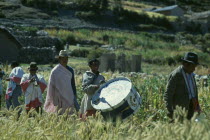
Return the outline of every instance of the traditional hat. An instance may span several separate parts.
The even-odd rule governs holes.
[[[58,56],[55,56],[55,58],[64,57],[69,57],[69,55],[66,50],[62,50],[60,51]]]
[[[31,62],[29,68],[27,69],[32,70],[38,70],[37,63],[35,62]]]
[[[196,54],[192,52],[187,52],[184,57],[185,58],[180,59],[183,61],[194,64],[198,65],[199,63],[198,62],[198,58],[197,54]]]

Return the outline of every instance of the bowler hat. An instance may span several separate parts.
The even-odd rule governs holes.
[[[90,59],[88,62],[88,64],[89,66],[93,64],[94,62],[98,64],[99,65],[100,65],[100,61],[97,59]]]
[[[198,61],[198,57],[196,53],[191,52],[187,52],[184,57],[185,58],[180,59],[183,61],[194,64],[198,65],[199,64]]]
[[[35,62],[31,62],[29,68],[27,69],[32,70],[38,70],[37,63]]]

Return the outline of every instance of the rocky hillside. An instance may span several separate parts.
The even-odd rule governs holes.
[[[128,30],[133,31],[162,32],[167,32],[186,31],[195,33],[205,33],[209,32],[208,26],[210,22],[209,18],[207,22],[205,21],[194,19],[191,17],[196,14],[194,13],[189,14],[189,11],[185,11],[186,15],[183,17],[173,18],[153,13],[146,13],[142,10],[145,8],[151,7],[155,5],[164,7],[163,3],[159,4],[158,2],[151,3],[143,3],[126,1],[106,0],[101,0],[101,3],[93,3],[95,2],[86,3],[82,0],[78,1],[74,0],[64,0],[60,1],[54,0],[50,1],[46,0],[38,1],[40,0],[0,0],[0,25],[8,27],[35,27],[43,29],[46,28],[67,29],[69,30],[73,29],[88,28],[93,29]],[[181,7],[184,7],[183,2]],[[195,31],[195,29],[199,31]]]
[[[143,3],[127,1],[109,0],[110,1],[104,0],[99,1],[95,0],[90,3],[84,3],[88,0],[18,0],[0,0],[0,25],[6,27],[21,43],[25,50],[22,50],[24,54],[29,51],[33,53],[35,47],[37,52],[46,49],[43,53],[49,49],[54,51],[53,46],[58,51],[69,45],[75,45],[76,48],[74,52],[76,57],[87,57],[88,52],[91,55],[100,54],[104,52],[100,47],[104,45],[112,46],[120,53],[121,51],[136,54],[136,50],[144,56],[144,61],[148,63],[167,63],[171,60],[177,62],[186,50],[195,50],[200,53],[205,63],[209,63],[209,34],[202,35],[210,31],[209,26],[210,23],[209,12],[189,13],[185,13],[183,17],[167,16],[152,12],[142,11],[145,9],[152,8],[154,4]],[[155,7],[163,7],[164,5],[160,5],[156,4]],[[86,46],[90,48],[78,48],[80,46]],[[94,45],[101,49],[92,49]],[[155,55],[158,58],[151,58]],[[29,61],[29,58],[21,60],[25,60]],[[38,62],[43,60],[35,60]]]

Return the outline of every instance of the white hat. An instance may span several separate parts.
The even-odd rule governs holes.
[[[59,57],[68,57],[69,55],[66,50],[61,50],[59,53]]]
[[[69,57],[69,55],[66,50],[61,50],[59,53],[59,55],[55,56],[56,59],[60,57]]]

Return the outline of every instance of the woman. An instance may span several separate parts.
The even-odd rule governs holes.
[[[35,109],[37,112],[42,111],[41,106],[43,101],[42,94],[47,86],[47,85],[44,79],[41,75],[36,74],[36,73],[38,69],[37,64],[35,62],[31,62],[30,65],[29,69],[28,67],[30,73],[28,74],[24,74],[21,80],[21,84],[20,84],[25,96],[25,102],[27,114],[32,108]]]
[[[100,74],[98,70],[99,68],[100,63],[99,60],[95,59],[93,59],[89,61],[88,64],[90,68],[90,70],[85,72],[83,75],[82,86],[83,90],[85,93],[85,94],[82,100],[80,112],[81,113],[80,116],[82,118],[86,118],[84,117],[95,115],[96,111],[92,106],[91,103],[91,99],[95,92],[95,91],[101,86],[99,85],[105,81],[105,78]]]

